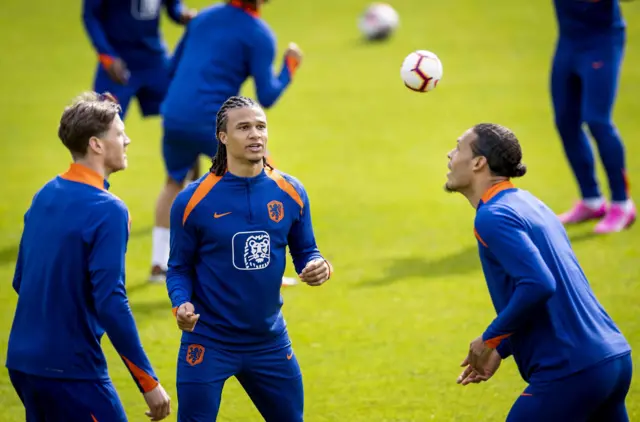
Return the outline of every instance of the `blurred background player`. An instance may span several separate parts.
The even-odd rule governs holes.
[[[465,369],[457,381],[464,385],[488,380],[497,370],[502,360],[513,354],[523,379],[529,384],[510,411],[507,421],[585,422],[589,421],[628,422],[625,402],[632,376],[631,346],[596,298],[573,251],[565,230],[556,215],[538,199],[528,192],[516,188],[509,179],[525,175],[526,171],[519,142],[513,132],[499,125],[479,124],[463,134],[454,150],[449,153],[449,171],[445,190],[462,193],[476,210],[474,229],[486,281],[497,315],[483,334],[472,342],[467,356],[462,363]]]
[[[216,115],[219,108],[226,99],[239,93],[242,85],[249,77],[253,77],[258,101],[265,108],[271,107],[285,91],[301,61],[302,53],[295,44],[291,44],[284,54],[282,66],[278,75],[273,74],[273,64],[276,52],[276,37],[265,21],[259,18],[263,0],[238,1],[234,0],[205,9],[192,21],[178,45],[171,64],[172,82],[162,107],[163,125],[163,155],[168,176],[164,187],[157,200],[155,222],[152,237],[152,265],[150,281],[161,282],[165,281],[169,249],[169,225],[171,204],[183,187],[191,169],[196,168],[200,154],[212,157],[216,154]],[[200,175],[194,174],[189,179],[194,180]]]
[[[126,147],[130,143],[119,115],[121,108],[111,97],[92,93],[83,96],[63,112],[60,122],[58,136],[71,153],[74,162],[67,171],[51,180],[37,192],[24,218],[24,227],[13,282],[18,300],[9,339],[6,365],[13,385],[26,410],[26,420],[30,422],[59,421],[126,421],[126,416],[118,395],[109,377],[105,358],[99,343],[105,331],[136,382],[150,409],[147,414],[154,420],[160,420],[170,413],[170,399],[158,381],[142,346],[125,291],[125,255],[129,236],[130,220],[128,209],[121,200],[109,192],[107,178],[113,173],[127,168]]]
[[[559,30],[559,36],[552,68],[551,87],[556,126],[563,143],[565,152],[579,185],[582,198],[572,209],[560,215],[561,221],[566,224],[578,223],[594,219],[600,219],[594,230],[598,233],[618,232],[628,227],[636,220],[636,209],[629,195],[626,171],[624,146],[612,119],[612,113],[617,92],[620,70],[622,64],[626,39],[626,29],[618,0],[589,1],[563,0],[554,0]],[[608,179],[612,202],[608,207],[596,179],[595,160],[589,141],[582,127],[584,122],[587,126],[597,145]]]
[[[265,159],[268,139],[267,121],[263,110],[251,98],[231,97],[220,108],[217,119],[218,149],[209,173],[180,192],[171,210],[171,251],[166,284],[179,327],[184,331],[178,359],[177,383],[179,422],[204,422],[216,420],[224,382],[233,375],[237,378],[267,422],[302,422],[304,397],[301,371],[293,351],[282,312],[281,279],[285,269],[287,246],[302,282],[318,287],[331,277],[331,266],[318,251],[313,230],[308,197],[302,184],[293,177],[272,169]]]
[[[160,31],[160,9],[164,6],[170,18],[177,23],[186,25],[196,13],[195,10],[185,8],[180,0],[83,0],[83,20],[85,29],[98,55],[99,61],[94,81],[94,90],[98,92],[108,91],[115,97],[122,107],[122,118],[124,119],[132,98],[137,98],[143,116],[154,116],[160,114],[160,106],[169,84],[169,60],[166,47]]]

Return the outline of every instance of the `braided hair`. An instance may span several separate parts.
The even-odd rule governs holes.
[[[474,126],[473,131],[477,135],[477,139],[472,143],[471,148],[475,157],[480,156],[484,156],[487,160],[489,168],[494,175],[510,178],[521,177],[525,175],[527,170],[526,165],[521,162],[522,158],[522,151],[518,140],[513,132],[507,128],[498,124],[486,123],[482,123]]]
[[[210,172],[218,176],[222,176],[227,170],[227,149],[225,144],[220,141],[219,134],[227,130],[227,122],[229,110],[243,108],[260,107],[255,101],[250,98],[242,96],[232,96],[226,100],[217,112],[216,121],[216,137],[218,140],[216,155],[213,157]],[[271,165],[267,161],[266,157],[263,157],[263,162],[264,166],[273,169]]]

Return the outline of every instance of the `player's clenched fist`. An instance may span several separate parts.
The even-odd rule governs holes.
[[[159,383],[154,389],[144,394],[145,400],[150,410],[144,413],[153,421],[159,421],[167,417],[171,413],[170,401],[170,397]]]
[[[322,284],[327,281],[330,277],[331,273],[331,268],[329,263],[321,258],[310,261],[299,275],[300,279],[304,282],[311,286],[318,286]]]
[[[182,331],[192,332],[201,314],[195,314],[195,308],[190,302],[186,302],[179,306],[176,314],[176,318],[178,326]]]

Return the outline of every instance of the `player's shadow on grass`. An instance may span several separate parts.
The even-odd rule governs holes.
[[[406,278],[423,278],[421,279],[444,277],[456,274],[463,274],[481,270],[477,246],[473,245],[452,254],[443,257],[431,258],[427,256],[423,257],[409,257],[401,258],[391,262],[384,271],[383,275],[378,278],[358,283],[356,287],[361,288],[385,286]]]
[[[19,243],[12,245],[10,245],[0,250],[0,265],[4,265],[10,263],[14,263],[17,259],[18,251],[19,247]]]
[[[570,240],[572,244],[574,243],[578,243],[582,241],[589,240],[599,235],[593,232],[593,227],[589,226],[588,230],[584,228],[579,228],[579,226],[574,227],[567,229],[567,233]]]

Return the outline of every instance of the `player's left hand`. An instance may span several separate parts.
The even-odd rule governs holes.
[[[198,13],[196,9],[186,9],[182,11],[180,19],[180,24],[184,25],[188,24],[197,14]]]
[[[306,283],[311,286],[318,286],[322,284],[328,280],[331,272],[330,267],[327,261],[321,258],[319,258],[309,262],[299,275],[301,281]]]
[[[494,349],[489,348],[480,336],[471,342],[469,351],[468,356],[468,362],[471,367],[472,368],[481,375],[485,375],[484,370],[486,364]]]

